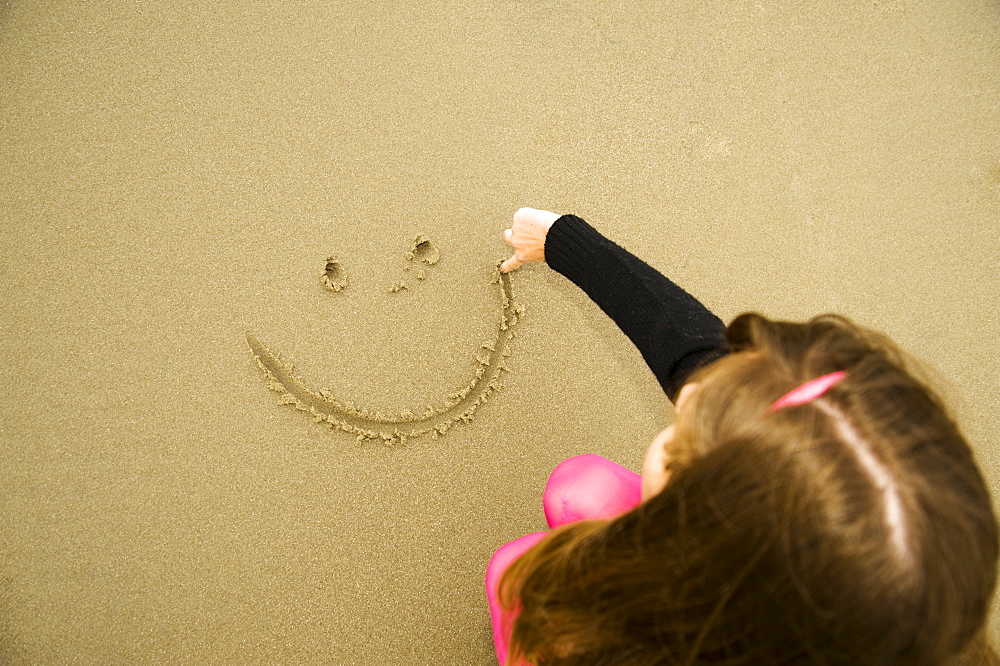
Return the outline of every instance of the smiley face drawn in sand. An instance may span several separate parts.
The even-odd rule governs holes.
[[[356,406],[354,402],[338,400],[329,389],[310,390],[293,372],[293,366],[268,349],[252,332],[246,332],[246,339],[256,362],[265,375],[269,388],[281,394],[280,404],[291,405],[312,415],[314,422],[327,424],[334,429],[355,434],[360,444],[370,440],[380,440],[389,445],[406,443],[407,439],[428,434],[434,439],[445,433],[456,423],[470,421],[476,411],[500,386],[503,373],[509,371],[504,362],[510,355],[508,345],[524,312],[523,307],[514,304],[510,276],[497,271],[490,282],[498,287],[500,314],[495,339],[480,346],[473,376],[466,386],[451,394],[439,406],[427,406],[423,412],[402,411],[391,416]],[[328,257],[320,280],[324,287],[334,292],[340,292],[347,287],[347,276],[342,264],[336,257]],[[421,235],[414,240],[412,249],[406,255],[407,261],[432,266],[438,262],[440,254],[428,237]],[[403,281],[389,289],[392,294],[409,287]],[[426,272],[420,267],[417,280],[425,280]]]

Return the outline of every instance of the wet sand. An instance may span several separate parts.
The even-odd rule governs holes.
[[[833,310],[886,333],[934,368],[995,492],[1000,488],[997,285],[1000,262],[1000,8],[995,2],[938,3],[880,0],[815,9],[741,1],[649,3],[624,9],[588,2],[409,3],[407,7],[153,2],[66,7],[13,0],[0,4],[0,207],[4,223],[2,345],[5,395],[0,418],[0,661],[5,663],[304,662],[359,664],[491,664],[493,659],[482,580],[488,557],[501,543],[544,526],[539,497],[547,473],[566,456],[593,451],[637,470],[649,439],[671,420],[670,406],[636,350],[584,294],[543,265],[526,266],[510,276],[509,289],[522,314],[503,358],[502,386],[446,432],[384,441],[332,428],[270,390],[245,336],[252,333],[322,400],[395,417],[438,409],[485,373],[491,382],[503,309],[494,269],[508,251],[499,234],[522,204],[580,215],[686,287],[726,320],[748,309],[794,320]],[[421,261],[414,238],[432,239],[437,261]]]

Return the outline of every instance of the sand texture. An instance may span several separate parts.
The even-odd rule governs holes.
[[[476,359],[477,366],[468,385],[452,394],[439,406],[429,405],[422,410],[404,410],[396,414],[387,414],[358,406],[351,401],[338,401],[329,388],[310,390],[294,373],[294,367],[269,350],[253,333],[247,333],[246,339],[254,358],[267,379],[269,388],[281,394],[280,404],[293,405],[301,411],[308,412],[316,423],[326,423],[335,429],[356,435],[359,445],[371,440],[380,440],[389,445],[406,444],[409,439],[429,434],[434,441],[444,434],[457,422],[469,423],[476,411],[500,385],[502,374],[509,370],[503,362],[511,355],[507,348],[525,309],[514,304],[510,275],[497,272],[492,282],[500,287],[500,309],[495,340],[482,344]],[[429,242],[422,234],[414,247],[427,247]],[[436,253],[427,263],[433,265],[438,261]],[[325,278],[324,285],[338,284],[333,280]],[[397,293],[401,288],[393,287],[389,293]],[[331,273],[329,259],[325,273]],[[411,251],[406,258],[414,259]]]
[[[0,1],[0,217],[3,221],[0,440],[0,663],[209,663],[492,664],[493,658],[482,580],[488,558],[500,544],[545,526],[539,500],[546,475],[565,457],[592,451],[637,470],[649,440],[673,417],[669,405],[635,348],[581,291],[544,265],[529,265],[498,281],[496,265],[509,254],[500,234],[520,205],[576,213],[680,283],[727,320],[747,309],[794,320],[833,310],[884,332],[933,367],[995,491],[1000,490],[998,391],[1000,323],[1000,5],[995,0],[784,3],[724,0],[625,3],[528,1],[371,3],[299,2],[36,2]]]

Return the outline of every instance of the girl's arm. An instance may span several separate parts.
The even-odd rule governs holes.
[[[564,215],[554,220],[543,235],[543,259],[554,269],[582,288],[603,311],[608,314],[637,347],[672,402],[691,372],[725,355],[724,323],[695,298],[647,264],[602,235],[582,219],[572,215]],[[512,242],[510,231],[504,236],[518,249],[516,232],[518,219],[515,215],[515,236]],[[512,259],[514,265],[504,264],[508,271],[523,261]],[[523,260],[540,260],[526,255]]]

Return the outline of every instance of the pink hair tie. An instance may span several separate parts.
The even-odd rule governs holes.
[[[847,371],[837,371],[811,380],[794,389],[772,403],[768,411],[771,412],[808,403],[820,397],[847,375]]]

